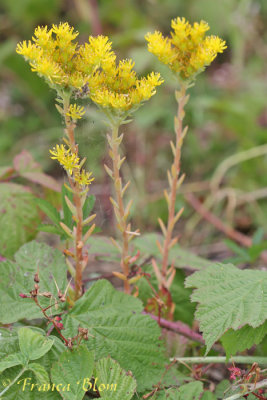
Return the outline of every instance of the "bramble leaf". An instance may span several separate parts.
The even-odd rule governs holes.
[[[96,378],[100,384],[98,384],[96,380],[96,384],[102,398],[106,400],[130,400],[133,396],[136,389],[136,382],[134,378],[120,367],[118,363],[110,358],[104,358],[97,362],[96,367]],[[101,385],[103,386],[101,391]]]
[[[19,378],[4,394],[0,399],[7,400],[63,400],[59,393],[55,390],[53,391],[49,389],[49,385],[43,383],[40,390],[38,390],[40,383],[36,380],[36,376],[31,370],[26,370]],[[6,389],[7,385],[15,379],[18,375],[22,368],[21,366],[8,369],[1,374],[0,385],[0,393]],[[40,373],[38,378],[41,378]]]
[[[37,332],[35,332],[31,329],[27,327],[23,327],[18,330],[19,345],[22,353],[28,360],[35,360],[40,358],[50,350],[54,343],[52,339],[45,337],[41,334]]]
[[[62,398],[55,389],[55,391],[50,390],[48,385],[49,383],[47,372],[51,370],[52,363],[58,360],[61,353],[66,349],[61,340],[54,336],[50,336],[53,342],[53,345],[49,351],[40,358],[38,359],[38,363],[29,363],[27,367],[35,370],[33,374],[30,370],[25,371],[18,381],[13,384],[3,396],[3,400],[57,400]],[[14,329],[0,328],[0,355],[1,361],[10,355],[16,355],[20,350],[19,345],[18,330]],[[16,367],[18,366],[11,367],[11,366],[1,374],[0,385],[0,393],[5,390],[7,385],[14,380],[15,376],[22,370],[22,366]],[[29,328],[35,333],[41,334],[46,341],[47,338],[43,330],[35,327]],[[47,385],[42,387],[40,392],[37,386],[30,387],[32,384]],[[25,362],[25,356],[24,358],[20,352],[21,359]]]
[[[64,399],[69,400],[79,400],[83,398],[87,389],[88,384],[92,376],[94,364],[94,358],[93,353],[88,351],[87,347],[84,345],[80,345],[80,346],[71,350],[65,350],[60,356],[57,362],[54,363],[52,367],[51,374],[52,381],[57,385],[65,386],[67,389],[64,393]]]
[[[200,395],[203,391],[203,383],[199,381],[195,381],[183,385],[178,388],[171,388],[164,390],[159,391],[154,394],[151,398],[151,400],[199,400],[200,396]]]
[[[50,380],[47,372],[43,366],[41,364],[37,363],[29,363],[28,368],[28,370],[30,370],[33,372],[38,383],[38,384],[43,385],[48,385],[50,382]]]
[[[51,292],[56,298],[57,290],[54,281],[55,280],[60,290],[64,293],[67,283],[67,268],[64,257],[59,250],[54,249],[43,243],[31,242],[21,247],[19,251],[15,254],[15,262],[9,261],[0,262],[0,295],[1,299],[0,308],[0,322],[4,324],[12,323],[24,318],[31,319],[44,317],[41,312],[32,299],[26,298],[20,298],[19,293],[28,294],[33,289],[34,281],[34,275],[39,269],[40,287],[40,292]],[[42,297],[39,302],[45,307],[49,305],[50,300]],[[51,312],[55,312],[55,308],[51,307]]]
[[[138,390],[149,388],[159,380],[164,369],[164,359],[159,338],[160,334],[160,330],[156,322],[148,316],[142,314],[142,303],[137,299],[115,290],[109,282],[104,280],[101,280],[97,282],[78,300],[65,318],[64,324],[65,328],[64,332],[67,337],[75,335],[79,326],[89,329],[89,340],[87,344],[89,350],[94,350],[98,360],[108,355],[117,361],[123,369],[132,371],[138,385]]]
[[[198,302],[197,310],[195,314],[200,323],[200,329],[203,333],[204,338],[207,346],[206,355],[214,342],[220,338],[229,328],[236,330],[247,324],[254,328],[258,327],[264,323],[267,317],[267,271],[244,270],[240,270],[231,264],[216,264],[188,277],[186,281],[186,287],[194,287],[195,289],[191,298],[193,302]]]
[[[0,249],[0,254],[6,257],[12,257],[19,247],[35,237],[37,232],[37,227],[40,221],[40,219],[37,207],[34,201],[35,199],[32,193],[21,185],[10,183],[0,183],[0,230],[1,234]]]
[[[259,327],[255,328],[248,325],[243,326],[242,328],[236,331],[232,329],[228,330],[221,338],[222,344],[226,352],[226,356],[229,357],[234,355],[238,352],[240,352],[251,348],[253,345],[258,344],[262,341],[267,334],[267,321]]]
[[[8,354],[4,357],[2,358],[1,356],[0,367],[0,373],[4,371],[5,369],[13,367],[19,365],[23,365],[25,361],[21,353],[16,353],[12,354]]]

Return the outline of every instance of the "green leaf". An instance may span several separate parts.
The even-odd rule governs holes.
[[[67,268],[64,257],[59,250],[54,249],[43,243],[32,242],[22,246],[15,256],[15,262],[9,261],[0,262],[0,295],[1,299],[0,306],[0,322],[4,324],[12,323],[24,318],[31,319],[44,317],[43,315],[32,299],[24,298],[20,298],[19,293],[28,294],[33,289],[34,281],[33,279],[38,267],[40,282],[39,284],[41,292],[50,292],[57,298],[57,290],[54,282],[54,278],[60,290],[64,293],[67,283]],[[45,307],[50,305],[50,300],[43,297],[40,297],[40,304]],[[54,307],[50,308],[52,313],[56,311]]]
[[[110,358],[104,358],[97,362],[96,367],[96,383],[98,390],[100,393],[101,398],[108,400],[130,400],[133,396],[136,389],[136,382],[134,378],[120,367],[118,363]]]
[[[29,360],[35,360],[40,358],[50,350],[53,345],[53,340],[47,337],[45,337],[41,334],[34,331],[27,327],[24,327],[19,329],[18,333],[19,341],[20,348],[23,355]]]
[[[8,354],[3,358],[1,358],[0,365],[0,373],[4,371],[5,369],[13,367],[19,365],[24,365],[25,360],[24,359],[21,354],[22,353],[15,353],[13,354]]]
[[[87,241],[87,243],[90,247],[89,248],[89,253],[94,255],[99,258],[103,260],[118,260],[119,258],[119,254],[118,250],[111,242],[109,238],[103,236],[95,235],[90,237]]]
[[[55,389],[54,391],[46,385],[38,386],[34,386],[31,391],[31,384],[37,385],[36,375],[27,370],[19,379],[19,382],[15,384],[7,391],[3,397],[3,400],[12,400],[16,399],[27,400],[47,400],[62,399]],[[20,352],[18,335],[18,330],[14,328],[12,330],[5,328],[0,329],[0,356],[1,360],[9,355]],[[66,349],[61,340],[54,336],[50,336],[54,343],[51,349],[42,357],[37,361],[46,371],[50,371],[53,363],[58,360],[61,353]],[[5,389],[6,385],[12,381],[15,377],[21,371],[22,367],[13,367],[6,370],[1,374],[0,385],[0,392]],[[39,373],[39,380],[42,379],[40,373],[45,377],[45,372],[39,368],[35,368],[35,363],[29,363],[30,368],[34,364],[33,368]],[[45,335],[45,333],[41,328],[31,327],[31,330],[40,334]],[[23,381],[26,377],[30,378],[26,383],[24,390],[23,389]],[[38,390],[39,387],[42,390]]]
[[[90,214],[94,206],[96,200],[94,195],[91,195],[86,198],[83,208],[83,219],[86,219]]]
[[[37,363],[29,363],[28,368],[30,370],[34,373],[35,376],[38,383],[38,384],[43,385],[48,385],[50,382],[50,380],[47,372],[43,366],[41,364]]]
[[[64,184],[62,186],[62,193],[61,191],[62,199],[62,204],[63,212],[64,216],[63,221],[70,229],[73,227],[73,223],[72,214],[66,202],[65,197],[66,196],[68,197],[71,202],[73,202],[73,194],[66,188]]]
[[[171,388],[163,391],[163,390],[155,393],[151,398],[151,400],[199,400],[200,396],[200,395],[203,391],[203,383],[199,381],[195,381],[183,385],[178,388]]]
[[[37,382],[35,374],[31,371],[27,370],[19,378],[1,398],[1,399],[6,400],[62,400],[62,398],[56,390],[52,391],[52,387],[47,384],[45,385]],[[1,374],[0,385],[0,393],[4,390],[9,383],[12,382],[19,373],[23,367],[15,367],[6,370]]]
[[[54,206],[44,199],[40,198],[36,198],[35,201],[38,206],[50,219],[53,222],[57,225],[59,225],[60,219],[60,215],[56,208]]]
[[[19,353],[20,351],[18,340],[18,338],[16,330],[12,329],[13,330],[6,328],[0,328],[0,359],[2,360],[4,357],[9,355],[13,353]]]
[[[0,230],[1,234],[0,247],[0,254],[6,257],[12,257],[15,252],[22,245],[35,237],[40,219],[37,207],[34,202],[35,198],[30,191],[20,185],[12,183],[0,183]]]
[[[87,389],[88,384],[92,376],[94,364],[94,358],[93,353],[88,351],[87,347],[84,345],[80,345],[80,346],[71,350],[67,350],[61,354],[58,361],[53,364],[51,372],[51,376],[53,383],[62,387],[66,386],[67,390],[63,394],[65,400],[79,400],[83,398]]]
[[[179,245],[175,245],[170,251],[169,256],[169,262],[174,262],[174,266],[181,268],[185,267],[189,269],[198,270],[205,268],[211,264],[211,262],[200,257],[185,249],[182,249]],[[140,237],[136,238],[133,242],[136,249],[141,251],[141,254],[147,257],[152,255],[157,258],[161,259],[161,255],[157,246],[156,241],[162,242],[162,236],[154,233],[148,233],[150,234],[145,234]]]
[[[233,356],[237,353],[251,348],[253,345],[258,344],[262,341],[267,334],[267,321],[259,327],[255,328],[248,325],[243,326],[242,328],[236,331],[232,329],[230,329],[221,337],[221,341],[226,352],[227,357]]]
[[[224,241],[225,243],[228,247],[230,249],[236,254],[240,256],[244,261],[245,262],[249,262],[250,260],[249,254],[248,253],[248,249],[246,249],[240,246],[235,242],[229,239],[225,239]]]
[[[172,299],[175,304],[174,317],[175,320],[179,320],[191,325],[193,321],[194,316],[195,306],[190,300],[191,290],[184,287],[185,275],[183,271],[177,269],[175,277],[173,282],[170,288]],[[137,282],[139,293],[138,297],[146,304],[148,299],[154,297],[154,294],[151,287],[148,283],[144,277]],[[154,288],[156,290],[158,290],[158,283],[155,275],[151,266],[145,266],[142,268],[144,272],[151,274],[150,283]]]
[[[79,326],[89,329],[90,336],[87,345],[90,350],[94,350],[98,360],[109,355],[118,361],[122,368],[126,370],[131,370],[137,381],[140,391],[150,387],[159,380],[163,371],[165,359],[162,354],[160,338],[160,330],[156,322],[148,316],[142,314],[142,304],[138,299],[115,290],[109,282],[104,280],[99,280],[76,302],[74,306],[66,316],[64,324],[65,328],[64,332],[67,337],[71,337],[77,334],[77,330]]]
[[[44,232],[56,234],[61,236],[63,233],[62,229],[53,225],[46,224],[42,224],[38,226],[38,230]]]
[[[267,271],[245,270],[240,270],[230,264],[216,264],[201,271],[197,272],[186,279],[186,287],[195,287],[192,297],[192,301],[199,303],[197,307],[196,317],[200,323],[200,328],[203,334],[207,347],[207,353],[215,341],[219,339],[230,327],[236,330],[246,324],[255,328],[263,324],[267,317]]]
[[[201,400],[216,400],[216,396],[211,392],[207,391],[206,390],[201,398]]]
[[[181,398],[177,397],[178,395],[178,390],[174,388],[168,388],[170,389],[163,390],[155,393],[151,398],[151,400],[177,400]]]
[[[185,400],[183,399],[190,400],[198,400],[200,396],[200,395],[203,391],[203,383],[199,381],[194,381],[181,386],[180,386],[178,391],[179,395],[178,400]]]

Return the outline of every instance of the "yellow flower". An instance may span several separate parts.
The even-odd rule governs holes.
[[[99,68],[108,69],[108,70],[114,66],[115,55],[111,48],[112,44],[106,36],[100,35],[96,37],[90,36],[88,42],[84,46],[80,46],[77,64],[79,69],[83,72],[89,74]]]
[[[55,78],[60,76],[60,68],[58,64],[47,58],[43,58],[40,62],[32,62],[30,63],[33,72],[37,72],[40,75],[46,77],[51,80]]]
[[[36,45],[34,44],[30,41],[24,41],[17,44],[16,51],[17,53],[23,55],[27,61],[30,60],[39,60],[43,53],[43,50]]]
[[[67,116],[70,116],[72,120],[74,120],[81,119],[84,114],[85,114],[84,107],[81,106],[77,106],[77,104],[74,104],[69,106],[69,109],[67,113]]]
[[[38,26],[35,30],[34,35],[32,38],[33,42],[35,42],[36,45],[43,49],[45,49],[49,51],[52,51],[53,50],[55,46],[52,40],[51,39],[52,33],[52,29],[48,30],[47,26],[43,27]]]
[[[169,66],[172,71],[178,75],[180,79],[185,80],[192,81],[196,76],[199,73],[214,60],[218,53],[222,53],[227,48],[225,41],[216,36],[205,36],[205,32],[209,30],[209,26],[204,20],[199,23],[195,22],[192,27],[184,18],[178,18],[172,20],[171,25],[173,29],[169,37],[165,38],[162,33],[157,31],[154,34],[148,33],[145,37],[148,42],[148,50],[155,55],[156,55],[161,62]]]
[[[74,180],[81,185],[84,186],[90,185],[94,179],[95,178],[90,178],[92,174],[91,172],[87,172],[83,169],[81,172],[77,173],[74,174]]]
[[[29,61],[33,71],[38,73],[61,96],[62,90],[66,90],[72,95],[76,95],[79,88],[79,95],[90,98],[108,114],[116,114],[123,120],[132,112],[136,110],[141,104],[155,94],[157,86],[164,83],[158,74],[152,74],[145,78],[138,79],[137,75],[133,68],[135,63],[131,60],[122,60],[116,63],[116,56],[112,49],[112,44],[107,36],[89,37],[88,42],[80,46],[73,41],[79,34],[67,23],[63,23],[53,26],[51,30],[46,27],[36,27],[32,41],[19,43],[17,47],[17,52],[25,57]],[[66,114],[74,120],[80,119],[84,113],[83,108],[73,104]],[[158,35],[162,38],[162,55],[168,46],[175,59],[175,54],[168,39],[163,39],[161,34]],[[84,86],[87,90],[83,91]]]
[[[56,34],[56,39],[58,43],[59,44],[63,42],[64,43],[69,43],[75,39],[79,34],[78,32],[73,32],[74,30],[74,28],[70,26],[66,21],[65,23],[61,23],[58,25],[53,24],[52,32]]]
[[[80,161],[76,154],[72,154],[70,150],[71,149],[66,149],[64,145],[57,145],[49,152],[52,154],[51,159],[56,159],[71,176],[74,170],[76,169],[80,169],[79,161]]]

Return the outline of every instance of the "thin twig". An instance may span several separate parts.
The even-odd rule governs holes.
[[[176,322],[166,320],[162,318],[161,318],[159,323],[162,328],[165,328],[175,332],[197,342],[205,345],[205,342],[201,334],[198,333],[194,331],[187,325],[180,321],[174,321]],[[147,313],[143,312],[148,315],[153,319],[157,321],[158,321],[158,316],[152,315],[154,314]]]
[[[205,219],[218,229],[220,231],[233,240],[245,247],[251,247],[253,243],[251,238],[241,233],[226,225],[215,215],[206,209],[196,197],[192,193],[185,195],[185,198],[190,205]],[[267,252],[264,251],[260,254],[263,261],[267,262]]]

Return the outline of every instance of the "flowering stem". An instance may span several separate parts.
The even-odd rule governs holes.
[[[108,136],[108,140],[111,150],[110,155],[112,159],[112,173],[110,173],[111,178],[113,179],[116,197],[116,201],[111,200],[113,205],[118,228],[121,233],[122,237],[121,260],[121,267],[123,272],[124,278],[124,289],[125,293],[130,293],[130,286],[128,281],[129,269],[129,243],[131,239],[131,232],[130,234],[131,227],[127,220],[129,214],[130,202],[127,207],[128,211],[124,206],[123,199],[124,191],[122,187],[122,181],[120,173],[120,169],[123,162],[119,154],[119,146],[123,136],[118,137],[119,128],[119,124],[112,124],[112,137]],[[127,182],[127,187],[129,184]]]
[[[164,192],[168,206],[168,221],[166,229],[160,219],[160,221],[164,236],[164,241],[162,249],[162,266],[161,273],[162,279],[161,286],[168,286],[166,281],[168,264],[169,252],[172,246],[176,243],[176,239],[172,239],[173,227],[178,220],[183,210],[182,208],[175,216],[175,207],[177,190],[181,183],[183,176],[179,182],[181,151],[183,140],[187,130],[186,128],[183,130],[184,107],[188,99],[186,95],[186,86],[182,85],[180,92],[177,92],[178,110],[177,116],[175,120],[176,145],[174,146],[171,142],[174,155],[174,160],[171,168],[171,172],[168,171],[168,177],[170,188],[170,193]]]
[[[76,220],[76,229],[74,230],[75,240],[75,261],[76,265],[75,278],[75,301],[82,295],[82,282],[83,262],[84,258],[83,253],[83,248],[84,244],[82,240],[83,238],[82,230],[83,224],[83,214],[82,189],[78,183],[79,182],[75,182],[68,174],[69,183],[73,192],[73,200],[76,211],[75,222]],[[63,98],[64,114],[66,130],[66,133],[68,137],[70,147],[72,154],[78,154],[78,146],[75,142],[75,135],[74,133],[75,125],[67,114],[69,107],[69,99],[67,96]]]

